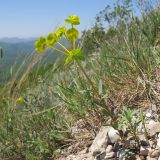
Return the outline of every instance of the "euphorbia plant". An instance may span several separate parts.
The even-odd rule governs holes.
[[[80,24],[80,20],[78,16],[70,16],[69,19],[65,19],[65,22],[71,24],[71,28],[67,29],[66,26],[62,26],[59,28],[53,33],[48,34],[48,36],[46,37],[40,37],[35,43],[35,49],[39,52],[44,52],[47,47],[57,51],[62,54],[66,55],[67,57],[65,63],[67,64],[71,62],[73,60],[77,61],[82,60],[84,60],[84,56],[81,53],[81,48],[79,47],[77,47],[77,42],[79,34],[79,32],[75,27],[75,25],[79,25]],[[63,38],[64,38],[68,40],[72,45],[71,49],[70,50],[59,41]],[[61,49],[54,47],[56,43],[60,45],[62,49]]]
[[[40,52],[44,52],[47,47],[57,51],[62,54],[66,56],[65,64],[67,64],[71,62],[71,61],[75,61],[78,65],[91,85],[94,92],[94,93],[98,95],[98,92],[93,83],[83,68],[79,62],[79,61],[84,60],[84,57],[81,52],[82,48],[77,46],[78,42],[79,32],[76,28],[75,26],[80,24],[80,18],[74,14],[67,19],[65,19],[65,22],[71,25],[69,29],[68,30],[66,26],[62,26],[59,28],[53,33],[48,34],[48,36],[46,37],[41,37],[36,41],[34,46],[35,46],[36,51]],[[68,40],[71,44],[71,49],[69,49],[60,42],[60,41],[63,37],[64,38]],[[55,44],[57,44],[62,48],[60,49],[55,47]]]
[[[115,121],[116,118],[115,117],[112,113],[111,111],[106,105],[103,98],[102,100],[101,97],[97,89],[92,81],[81,64],[80,61],[85,59],[81,52],[82,48],[78,46],[78,42],[79,32],[76,28],[77,27],[75,26],[80,24],[80,18],[74,14],[64,21],[70,25],[70,27],[68,30],[66,26],[62,26],[59,28],[53,33],[48,34],[48,36],[44,37],[40,37],[35,43],[35,47],[36,51],[40,52],[44,52],[46,48],[50,48],[66,56],[65,64],[67,64],[71,62],[72,61],[76,62],[79,67],[83,73],[90,84],[92,88],[92,90],[94,94],[98,99],[99,100],[98,105],[99,105],[105,109],[110,117]],[[69,49],[60,42],[60,41],[63,37],[71,43],[71,48]],[[59,45],[61,49],[55,47],[55,43]]]

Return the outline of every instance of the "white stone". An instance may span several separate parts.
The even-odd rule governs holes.
[[[152,114],[150,113],[146,113],[146,117],[149,118],[151,118]]]
[[[99,132],[93,142],[90,148],[89,147],[89,152],[94,153],[92,152],[100,150],[101,152],[102,149],[107,147],[108,141],[108,135],[107,137],[108,132],[110,129],[110,127],[101,127],[100,131]]]
[[[160,148],[160,138],[158,138],[157,141],[157,146],[159,150]]]
[[[151,126],[149,125],[154,125],[156,122],[152,119],[150,119],[149,122],[150,123],[147,125]]]
[[[106,149],[106,152],[109,153],[113,150],[113,146],[112,145],[108,145]]]
[[[160,133],[160,122],[156,122],[152,120],[153,121],[150,120],[149,124],[146,125],[147,130],[150,136],[154,136],[156,133]]]
[[[109,152],[111,153],[107,153],[104,159],[104,160],[108,160],[108,159],[116,157],[115,156],[115,152]]]
[[[152,104],[151,107],[152,111],[156,111],[155,112],[157,111],[157,106],[154,104]]]
[[[112,143],[113,143],[117,142],[120,138],[118,131],[116,130],[112,127],[111,127],[108,133],[109,142]]]

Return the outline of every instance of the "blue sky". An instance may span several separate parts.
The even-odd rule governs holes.
[[[29,37],[36,37],[41,35],[45,35],[50,32],[54,30],[54,29],[62,24],[63,24],[63,19],[68,17],[70,15],[75,14],[81,17],[81,23],[80,28],[81,30],[89,28],[94,22],[94,18],[97,13],[105,8],[105,6],[109,4],[114,4],[112,3],[116,0],[1,0],[0,5],[0,37],[22,37],[20,38]]]

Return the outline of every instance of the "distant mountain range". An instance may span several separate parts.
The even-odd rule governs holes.
[[[3,56],[2,60],[0,57],[0,82],[2,82],[8,79],[10,72],[11,67],[14,65],[18,66],[22,63],[24,58],[28,55],[32,53],[34,50],[34,42],[35,42],[37,38],[27,38],[23,39],[19,38],[0,38],[0,47],[4,48],[3,49]],[[51,50],[47,50],[46,55],[42,64],[50,62],[54,62],[59,56],[60,58],[60,54],[59,54],[55,51]],[[62,44],[67,45],[67,41],[64,39],[62,39],[61,43],[64,43]],[[58,45],[57,47],[59,47]]]
[[[4,48],[3,49],[3,56],[0,60],[0,82],[7,80],[9,76],[11,66],[15,65],[18,66],[23,60],[26,55],[31,53],[34,49],[34,39],[28,39],[10,38],[1,38],[0,41],[0,47]]]
[[[34,41],[38,38],[33,37],[31,38],[25,38],[11,37],[12,38],[6,37],[2,37],[4,38],[0,38],[0,42],[11,43],[16,43],[29,42]]]
[[[2,47],[4,52],[4,58],[8,58],[8,56],[12,56],[12,55],[16,56],[20,54],[25,54],[34,50],[34,43],[36,39],[37,38],[28,38],[24,39],[16,38],[0,38],[0,47]]]

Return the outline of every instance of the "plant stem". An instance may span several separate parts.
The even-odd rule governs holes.
[[[60,50],[56,48],[52,47],[52,49],[57,51],[65,55],[67,55],[67,53],[62,51],[63,50]]]
[[[107,107],[103,98],[102,100],[99,94],[99,93],[91,80],[85,71],[81,64],[77,61],[76,62],[77,64],[85,76],[88,81],[92,87],[92,88],[94,91],[97,97],[99,98],[100,102],[98,103],[102,108],[106,109],[106,110],[113,121],[114,119],[115,121],[115,119],[112,114],[109,108],[108,109],[108,105]]]
[[[144,126],[144,130],[146,139],[148,139],[149,136],[146,128],[145,122],[142,122],[143,126]]]
[[[85,76],[88,81],[92,87],[97,96],[100,98],[99,94],[96,88],[91,80],[85,71],[81,64],[77,61],[76,62],[77,64]]]
[[[70,51],[63,45],[59,42],[57,42],[69,55],[70,53]]]
[[[140,145],[138,137],[137,139],[137,134],[135,130],[133,125],[131,123],[131,129],[133,133],[135,140],[137,143],[139,151],[140,149]]]
[[[76,42],[74,38],[73,45],[73,49],[77,48],[76,47]]]

